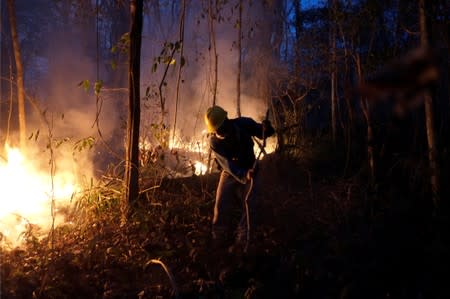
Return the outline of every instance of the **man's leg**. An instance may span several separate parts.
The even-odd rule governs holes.
[[[249,228],[249,242],[252,242],[255,236],[256,221],[258,201],[259,181],[257,176],[254,176],[252,185],[248,182],[242,190],[242,216],[239,223],[237,231],[236,241],[236,245],[244,246],[247,245],[247,232]]]
[[[222,171],[216,193],[216,197],[214,209],[214,214],[212,224],[212,236],[217,245],[222,246],[226,246],[226,242],[230,240],[231,234],[232,209],[236,190],[240,184],[230,175]]]

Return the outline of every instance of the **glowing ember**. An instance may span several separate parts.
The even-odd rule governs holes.
[[[33,224],[39,226],[45,233],[51,226],[52,221],[51,212],[52,197],[54,199],[57,207],[66,205],[75,191],[75,177],[69,173],[58,172],[52,178],[49,171],[41,171],[37,169],[32,164],[27,162],[26,158],[18,149],[6,147],[7,161],[0,160],[0,190],[1,194],[0,203],[0,232],[3,236],[3,240],[14,246],[20,245],[21,239],[21,235],[25,230],[27,224]],[[57,223],[61,219],[55,219]]]
[[[204,175],[207,171],[207,165],[199,161],[196,161],[194,164],[195,170],[195,174],[198,175]]]

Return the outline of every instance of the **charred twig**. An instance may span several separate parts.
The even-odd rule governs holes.
[[[156,186],[149,187],[145,189],[140,191],[139,193],[142,194],[146,193],[146,192],[160,188],[161,185],[160,184],[158,185],[154,185]]]

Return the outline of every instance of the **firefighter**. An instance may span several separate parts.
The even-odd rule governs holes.
[[[229,248],[230,251],[237,247],[241,248],[245,244],[247,233],[247,227],[254,222],[255,195],[257,187],[257,173],[255,158],[253,137],[264,139],[276,133],[269,120],[258,123],[250,117],[241,117],[229,119],[225,110],[219,106],[213,106],[206,110],[205,121],[209,135],[210,147],[214,154],[216,162],[221,170],[220,179],[217,187],[212,225],[212,238],[216,246],[226,248],[233,240],[233,235],[235,231],[234,242]],[[236,202],[241,208],[240,212],[242,215],[236,231],[233,227],[233,215]],[[249,216],[249,223],[247,223],[247,212]],[[246,210],[246,198],[248,206]]]

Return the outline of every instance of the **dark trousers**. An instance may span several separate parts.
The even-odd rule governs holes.
[[[254,232],[256,209],[256,203],[255,196],[257,188],[257,178],[253,178],[253,187],[250,189],[250,182],[243,184],[234,179],[232,175],[222,171],[218,185],[216,195],[212,225],[212,229],[213,239],[221,243],[228,243],[233,236],[233,233],[236,232],[235,239],[236,242],[245,242],[247,234],[247,216],[245,204],[245,200],[249,190],[251,190],[247,200],[249,212],[250,228],[250,233]]]

